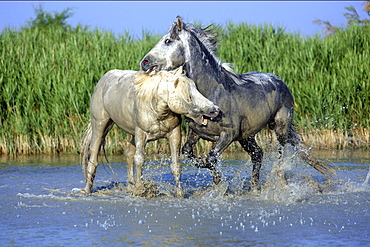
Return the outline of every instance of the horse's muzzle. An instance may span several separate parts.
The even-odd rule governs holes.
[[[212,118],[212,119],[218,115],[220,111],[219,107],[216,105],[214,105],[214,109],[209,113],[208,117]]]
[[[140,65],[143,71],[144,70],[145,71],[149,69],[149,61],[147,59],[143,59],[140,64]]]
[[[157,69],[158,66],[157,65],[152,63],[151,61],[152,61],[149,56],[145,56],[147,57],[144,57],[140,63],[141,69],[146,72],[149,73],[156,69]]]
[[[216,105],[214,105],[213,109],[212,109],[206,114],[204,114],[205,117],[210,119],[212,120],[219,115],[220,111],[219,107]]]

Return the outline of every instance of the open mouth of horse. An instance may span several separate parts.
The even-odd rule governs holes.
[[[151,76],[156,74],[158,71],[157,70],[158,66],[156,65],[152,67],[147,70],[146,69],[146,73],[147,73]]]
[[[146,73],[150,75],[154,75],[158,73],[160,69],[158,65],[152,65],[151,67],[148,60],[144,60],[142,63],[142,68]]]
[[[218,116],[219,112],[219,107],[218,109],[217,105],[215,110],[210,112],[210,113],[203,115],[200,116],[199,119],[200,117],[199,121],[196,121],[202,125],[206,126],[207,125],[209,120],[214,120],[214,118]]]
[[[207,126],[209,118],[211,120],[213,120],[213,118],[210,118],[204,115],[202,115],[201,118],[201,125],[206,126]]]

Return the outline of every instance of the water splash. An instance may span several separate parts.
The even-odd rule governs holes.
[[[260,195],[260,199],[270,201],[290,203],[295,203],[301,201],[306,197],[313,194],[317,193],[321,190],[319,184],[311,177],[306,175],[302,175],[293,170],[296,165],[297,165],[298,159],[296,150],[292,149],[288,147],[283,149],[283,158],[280,160],[274,160],[271,171],[268,176],[267,180],[264,184]]]
[[[368,172],[364,182],[362,185],[364,188],[369,188],[369,184],[370,174],[370,169],[369,167],[369,172]]]
[[[370,160],[355,162],[353,158],[347,163],[340,159],[335,160],[339,178],[331,186],[327,185],[324,177],[307,165],[295,159],[285,159],[281,167],[275,162],[276,156],[267,154],[261,172],[261,192],[248,192],[251,170],[250,160],[225,160],[219,165],[224,174],[224,179],[220,186],[214,186],[208,170],[184,165],[182,180],[187,197],[183,199],[175,198],[171,172],[167,163],[160,165],[154,164],[146,168],[152,172],[144,172],[145,179],[154,182],[159,192],[158,197],[147,199],[133,197],[125,184],[127,174],[125,164],[119,163],[114,165],[120,182],[113,187],[112,175],[105,175],[104,171],[98,173],[95,186],[96,192],[89,196],[79,193],[79,188],[85,187],[79,166],[40,168],[36,166],[11,166],[2,170],[0,188],[4,199],[0,202],[3,212],[1,231],[6,233],[4,243],[11,245],[30,245],[34,244],[51,245],[55,243],[81,245],[92,244],[145,245],[151,242],[155,245],[230,245],[234,244],[251,245],[319,245],[329,239],[332,245],[341,245],[345,243],[352,246],[369,245],[369,233],[368,223],[370,219],[369,196]],[[287,181],[279,181],[281,177]]]

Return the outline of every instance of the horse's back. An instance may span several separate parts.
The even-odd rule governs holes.
[[[281,78],[276,75],[269,73],[265,73],[257,71],[251,71],[253,72],[248,72],[240,75],[241,85],[245,85],[247,84],[254,83],[259,85],[272,86],[277,86],[282,84],[286,85],[285,84]]]
[[[126,80],[138,73],[138,71],[130,70],[121,70],[115,69],[107,72],[102,76],[98,83],[96,87],[99,87],[99,85],[103,86],[107,86],[109,84],[116,84],[120,81],[121,83]]]
[[[101,77],[94,90],[91,101],[91,108],[95,105],[100,103],[102,104],[105,99],[110,99],[112,95],[110,94],[115,94],[119,91],[124,94],[127,90],[122,92],[122,87],[126,87],[134,81],[134,76],[138,71],[126,70],[121,70],[115,69],[107,72]]]
[[[275,92],[278,97],[287,105],[293,105],[294,101],[293,97],[289,89],[285,83],[281,78],[274,74],[254,71],[243,74],[240,75],[240,85],[246,87],[251,84],[261,88],[264,92],[268,93]]]

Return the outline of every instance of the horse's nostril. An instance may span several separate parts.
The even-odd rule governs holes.
[[[144,65],[148,64],[150,62],[147,60],[145,60],[141,63]]]

